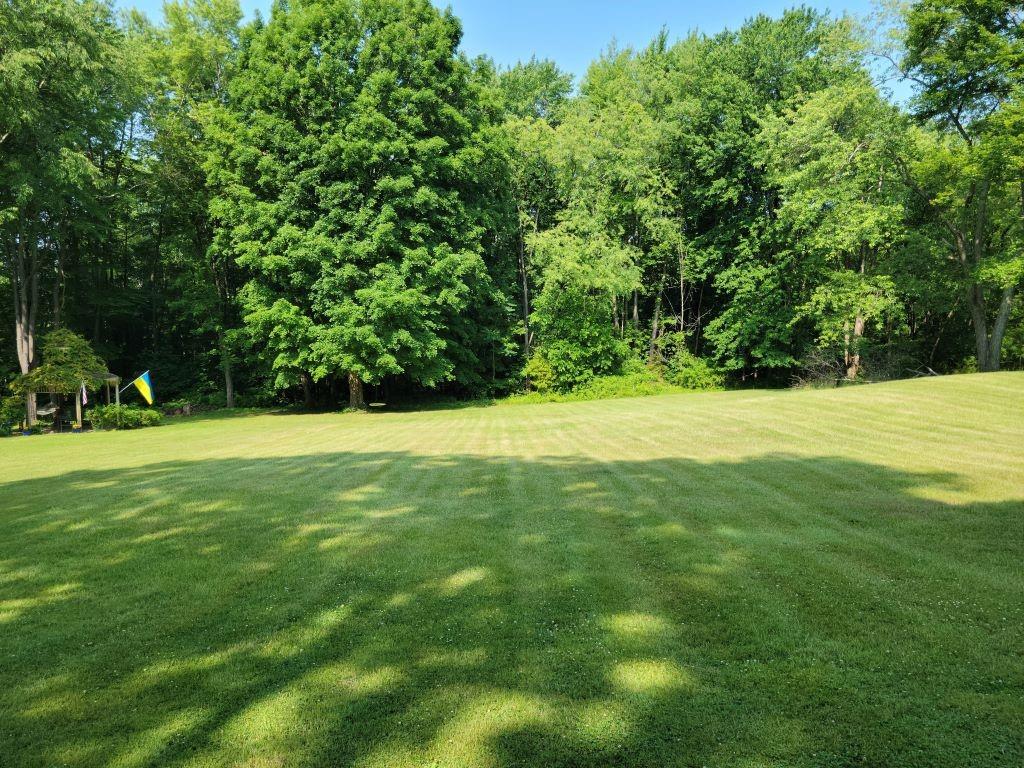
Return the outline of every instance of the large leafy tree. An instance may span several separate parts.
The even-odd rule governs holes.
[[[532,238],[553,224],[564,203],[560,194],[555,153],[555,131],[570,101],[568,97],[572,87],[572,78],[550,61],[532,59],[500,73],[498,85],[505,117],[502,132],[507,160],[505,166],[510,197],[515,210],[515,248],[523,359],[529,358],[533,339],[530,318],[533,309],[532,290],[537,278]]]
[[[818,344],[826,350],[840,350],[848,379],[856,379],[860,371],[863,342],[868,329],[881,330],[899,316],[901,309],[893,276],[894,256],[903,243],[905,227],[905,189],[894,167],[905,130],[895,107],[884,102],[865,77],[814,93],[791,111],[766,120],[759,140],[764,148],[767,167],[780,192],[779,221],[800,258],[809,289],[799,317],[808,319],[815,328]]]
[[[643,264],[651,258],[650,250],[671,242],[671,226],[664,226],[668,186],[660,170],[657,155],[658,122],[645,103],[645,91],[635,69],[643,65],[628,51],[611,51],[591,67],[582,85],[582,97],[564,111],[563,119],[548,137],[547,150],[563,209],[550,218],[546,232],[535,219],[536,232],[528,238],[536,270],[537,292],[532,320],[538,334],[538,356],[552,369],[555,383],[560,386],[575,386],[595,374],[616,372],[624,361],[629,343],[640,338],[639,297]]]
[[[692,268],[703,280],[706,295],[703,304],[713,308],[703,334],[720,364],[743,375],[787,371],[799,363],[804,344],[793,331],[793,319],[799,311],[807,266],[792,246],[778,219],[779,189],[766,173],[756,139],[763,121],[792,108],[808,95],[845,81],[860,70],[849,22],[801,8],[774,20],[763,16],[750,20],[737,32],[718,36],[699,71],[704,81],[697,92],[708,91],[715,99],[698,113],[703,123],[693,151],[685,150],[707,190],[698,200]]]
[[[83,387],[94,392],[106,378],[106,363],[94,351],[89,343],[79,335],[66,329],[56,329],[43,336],[41,347],[41,363],[26,374],[19,377],[12,384],[12,388],[19,392],[48,392],[58,394],[73,394]]]
[[[904,167],[907,180],[942,234],[949,259],[957,273],[969,310],[974,331],[976,360],[981,371],[1000,368],[1002,343],[1024,274],[1024,141],[1021,137],[1024,59],[1024,5],[1004,0],[920,0],[909,5],[904,20],[902,57],[897,62],[902,74],[918,87],[913,104],[917,117],[931,132],[921,135],[919,151],[907,159]]]
[[[616,324],[617,304],[639,286],[638,251],[610,236],[602,219],[586,209],[573,209],[554,228],[532,235],[530,245],[537,263],[538,285],[532,318],[538,337],[538,346],[526,369],[528,376],[548,380],[555,388],[568,389],[583,384],[594,376],[618,372],[629,351],[622,337],[622,327]]]
[[[0,5],[0,253],[13,295],[15,343],[20,370],[24,375],[37,365],[36,343],[37,329],[46,316],[54,326],[62,322],[65,263],[79,250],[79,244],[107,227],[113,207],[111,201],[123,163],[127,132],[136,103],[141,96],[131,47],[115,22],[110,4],[93,0],[11,0]],[[29,394],[28,422],[35,421],[35,399]],[[51,303],[44,307],[43,288],[49,288]]]
[[[214,244],[214,222],[210,209],[223,159],[208,127],[219,110],[227,109],[228,89],[239,55],[241,11],[237,0],[175,0],[164,4],[165,24],[152,31],[150,61],[154,95],[146,118],[153,138],[148,146],[149,194],[158,224],[157,257],[168,269],[169,312],[188,334],[196,337],[204,351],[211,350],[217,359],[223,381],[225,405],[234,407],[235,381],[232,337],[237,321],[235,296],[238,286],[238,269],[231,254]]]
[[[363,383],[398,375],[429,387],[459,376],[476,357],[473,316],[494,294],[482,250],[479,169],[485,166],[479,129],[488,116],[480,106],[469,63],[456,52],[462,31],[453,14],[436,10],[427,0],[300,0],[275,6],[270,22],[252,39],[232,88],[232,112],[224,126],[231,178],[224,180],[224,194],[214,202],[231,248],[251,277],[242,292],[248,328],[267,348],[282,385],[306,376],[347,378],[352,408],[363,406]]]

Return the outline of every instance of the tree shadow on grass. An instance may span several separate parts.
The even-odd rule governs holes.
[[[1019,607],[1022,501],[957,507],[928,500],[929,492],[957,486],[955,476],[909,474],[842,459],[766,456],[735,463],[418,455],[396,452],[351,453],[159,463],[135,468],[79,472],[0,486],[0,755],[12,765],[134,766],[703,765],[1010,764],[1023,760]]]

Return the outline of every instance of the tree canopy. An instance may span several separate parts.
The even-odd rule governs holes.
[[[83,336],[116,371],[150,369],[164,394],[224,405],[285,402],[362,407],[368,397],[481,396],[541,387],[571,390],[597,377],[632,373],[729,382],[787,383],[815,371],[846,380],[892,378],[923,371],[991,370],[1024,363],[1024,101],[1024,8],[1008,1],[917,0],[900,8],[888,57],[913,92],[906,106],[886,98],[857,20],[804,9],[751,18],[736,30],[672,38],[666,30],[641,49],[608,47],[578,82],[551,61],[532,59],[507,68],[461,53],[461,22],[426,0],[292,0],[275,3],[268,19],[245,20],[236,0],[172,0],[157,21],[97,0],[12,0],[0,6],[0,281],[8,339],[0,355],[4,379],[27,375],[41,364],[37,335],[65,329]]]
[[[12,386],[18,393],[46,392],[62,394],[72,394],[78,392],[82,387],[94,391],[106,380],[106,363],[96,355],[88,341],[67,329],[57,329],[46,334],[41,343],[41,363],[25,374],[16,378]]]

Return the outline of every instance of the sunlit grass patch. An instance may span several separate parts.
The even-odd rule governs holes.
[[[629,693],[655,693],[682,688],[696,688],[696,682],[694,677],[670,660],[643,659],[617,663],[610,672],[609,678],[616,688]]]
[[[619,614],[609,617],[603,623],[618,636],[630,638],[654,638],[664,635],[671,628],[666,620],[658,616],[648,613],[632,612]]]

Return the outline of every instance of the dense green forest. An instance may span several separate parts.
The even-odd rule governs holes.
[[[658,36],[643,50],[610,48],[597,56],[579,84],[549,61],[532,60],[507,69],[460,53],[460,20],[424,0],[276,0],[269,18],[245,22],[236,0],[174,0],[160,21],[118,12],[101,0],[4,0],[0,5],[0,292],[0,376],[6,383],[40,364],[41,338],[58,327],[83,335],[111,371],[128,376],[149,368],[160,396],[229,406],[298,402],[325,407],[377,398],[497,395],[531,389],[567,391],[603,376],[654,376],[685,385],[787,385],[796,380],[870,380],[1024,365],[1024,138],[1024,5],[1000,0],[919,0],[893,10],[879,29],[801,8],[715,35]],[[881,62],[914,88],[907,105],[895,105],[876,84]]]

